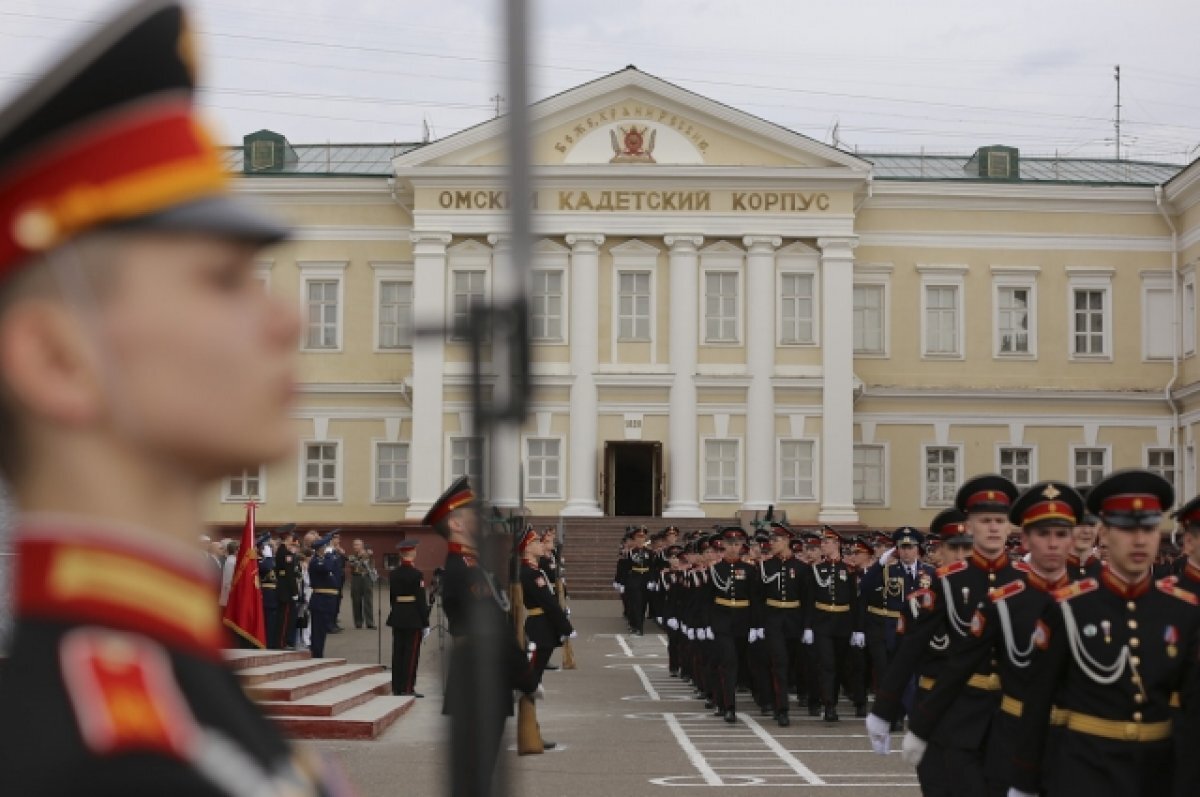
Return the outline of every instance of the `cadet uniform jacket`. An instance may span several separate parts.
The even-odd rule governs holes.
[[[862,631],[861,616],[858,610],[858,592],[855,580],[849,567],[841,560],[822,559],[806,568],[807,599],[803,601],[804,628],[813,630],[814,634],[848,638],[853,631]]]
[[[757,627],[761,618],[756,607],[758,575],[754,567],[742,561],[729,562],[722,560],[708,568],[708,625],[717,633],[746,637],[751,627]]]
[[[801,605],[804,564],[790,556],[786,558],[773,556],[759,563],[760,588],[763,604],[764,630],[770,635],[777,634],[786,639],[800,639],[803,629],[803,618]]]
[[[430,610],[422,572],[409,562],[403,560],[400,565],[392,570],[389,576],[389,601],[390,609],[386,624],[390,627],[402,630],[420,630],[428,627]]]
[[[573,628],[563,609],[559,604],[546,574],[539,568],[533,566],[526,560],[522,560],[520,575],[523,603],[526,613],[524,626],[527,639],[535,643],[539,650],[548,651],[562,644],[562,639],[572,633]]]
[[[268,792],[331,797],[350,793],[340,777],[314,755],[292,749],[275,724],[264,718],[224,663],[221,648],[223,637],[209,568],[199,555],[192,557],[154,538],[56,523],[26,526],[17,533],[16,549],[20,564],[15,591],[15,632],[0,691],[6,721],[0,724],[0,780],[4,794],[67,797],[85,793],[93,797],[224,797]]]

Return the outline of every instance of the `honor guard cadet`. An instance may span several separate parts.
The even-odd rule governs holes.
[[[861,675],[852,664],[861,657],[849,657],[851,643],[866,644],[860,617],[855,610],[858,602],[857,587],[849,568],[841,557],[841,536],[827,525],[823,530],[820,543],[821,559],[810,566],[806,572],[808,599],[804,601],[803,643],[814,647],[818,671],[820,699],[824,709],[824,720],[831,723],[839,720],[836,708],[840,680],[850,684],[850,697],[858,712],[865,712],[865,690]]]
[[[911,763],[919,763],[926,743],[940,723],[947,708],[957,700],[986,658],[997,662],[1002,692],[1000,704],[987,735],[984,773],[989,794],[1003,797],[1011,784],[1011,759],[1019,732],[1019,722],[1030,686],[1031,662],[1045,634],[1042,617],[1055,602],[1054,593],[1069,583],[1066,561],[1075,525],[1083,513],[1083,500],[1073,488],[1062,482],[1047,481],[1030,486],[1013,504],[1008,515],[1011,523],[1021,529],[1023,547],[1029,551],[1029,561],[1018,566],[1024,577],[990,591],[988,601],[972,616],[969,635],[945,664],[932,688],[926,691],[910,721],[910,731],[904,742],[904,756]]]
[[[790,546],[793,534],[785,525],[775,522],[769,528],[769,557],[759,563],[759,574],[761,582],[763,630],[768,654],[773,716],[779,726],[790,726],[788,685],[791,670],[789,661],[796,653],[803,630],[801,608],[801,595],[803,587],[802,565],[792,554]]]
[[[548,577],[537,565],[545,552],[541,538],[534,529],[529,529],[518,543],[518,551],[521,557],[520,568],[521,593],[525,612],[524,631],[528,649],[528,682],[535,687],[539,686],[548,662],[554,650],[576,634],[565,612],[559,604]],[[534,737],[523,745],[519,740],[519,753],[539,753],[557,746],[542,737],[534,715],[532,723],[534,733],[526,732],[526,737]],[[523,708],[532,714],[532,700]]]
[[[1084,508],[1073,530],[1072,539],[1072,547],[1067,560],[1067,574],[1072,581],[1098,577],[1102,564],[1096,551],[1098,532],[1099,518]],[[1091,486],[1075,488],[1085,502]]]
[[[336,622],[339,597],[338,568],[342,565],[342,561],[332,547],[334,532],[330,532],[315,541],[313,548],[313,556],[309,563],[308,570],[312,593],[309,601],[311,628],[311,652],[314,657],[322,659],[325,655],[325,644],[328,633],[333,629]]]
[[[919,672],[913,715],[919,710],[924,694],[934,687],[944,665],[970,637],[970,624],[977,610],[986,605],[990,591],[1022,577],[1006,555],[1006,542],[1009,535],[1009,511],[1018,492],[1005,477],[989,474],[972,478],[961,486],[956,496],[956,508],[967,516],[965,525],[973,543],[969,557],[940,567],[931,590],[914,593],[919,610],[886,676],[867,726],[875,749],[887,749],[889,724],[899,715],[898,697],[914,672]],[[965,687],[943,714],[920,759],[917,772],[923,790],[931,794],[976,795],[985,793],[984,744],[991,719],[1000,702],[1000,680],[989,658],[972,673]]]
[[[709,609],[710,631],[714,634],[718,656],[717,683],[714,698],[716,713],[730,723],[736,722],[736,695],[739,673],[739,661],[744,660],[745,648],[751,640],[752,629],[757,640],[757,619],[752,611],[752,602],[755,598],[757,575],[754,568],[741,560],[742,549],[747,537],[745,531],[737,527],[722,529],[721,538],[724,547],[721,560],[709,567],[709,591],[713,601]]]
[[[1079,580],[1058,591],[1035,643],[1039,652],[1033,664],[1014,757],[1010,795],[1159,795],[1173,793],[1173,703],[1180,702],[1185,731],[1197,718],[1197,674],[1200,663],[1200,613],[1196,596],[1178,586],[1172,578],[1154,581],[1150,569],[1160,542],[1159,524],[1173,501],[1173,487],[1158,474],[1137,469],[1113,473],[1092,487],[1086,507],[1100,518],[1101,542],[1107,546],[1108,559],[1098,578]],[[1065,727],[1059,728],[1057,749],[1049,776],[1044,767],[1045,741],[1056,707],[1065,713]],[[1177,794],[1195,794],[1193,782]]]
[[[1176,586],[1200,598],[1200,495],[1189,501],[1175,513],[1175,517],[1179,525],[1184,554],[1177,566]],[[1187,717],[1177,710],[1175,719],[1179,726],[1175,729],[1176,750],[1175,797],[1184,797],[1192,794],[1200,783],[1200,757],[1195,754],[1200,747],[1200,724],[1193,715]]]
[[[399,565],[389,573],[389,613],[385,623],[392,629],[392,695],[410,695],[419,699],[425,696],[415,691],[415,687],[422,642],[428,634],[430,608],[423,574],[415,565],[418,543],[418,539],[407,539],[396,544],[400,558]]]
[[[262,598],[267,649],[273,647],[273,640],[278,639],[278,627],[280,622],[274,556],[274,550],[270,542],[270,531],[263,531],[256,536],[254,542],[257,553],[257,569]]]
[[[232,196],[220,156],[193,110],[195,49],[183,8],[170,0],[145,0],[96,25],[87,40],[46,70],[0,113],[0,470],[22,511],[15,530],[14,634],[0,689],[0,790],[15,797],[272,794],[333,795],[346,792],[315,756],[293,750],[274,723],[263,717],[225,666],[213,568],[195,552],[203,494],[222,475],[286,457],[295,445],[289,406],[299,319],[289,304],[264,293],[254,276],[256,251],[284,236],[284,228]]]
[[[279,610],[279,620],[276,637],[268,640],[268,646],[277,649],[289,649],[296,647],[297,622],[299,606],[302,595],[302,583],[303,577],[299,560],[295,532],[295,524],[287,524],[278,530],[279,542],[274,556],[276,593]]]
[[[631,633],[637,636],[642,636],[647,607],[647,589],[650,579],[652,553],[647,545],[647,531],[644,526],[633,530],[627,555],[628,563],[624,585],[624,593],[627,609],[627,618]]]

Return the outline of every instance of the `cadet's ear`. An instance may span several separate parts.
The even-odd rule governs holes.
[[[19,407],[19,411],[59,425],[78,427],[91,423],[103,413],[103,397],[91,345],[79,319],[61,302],[51,298],[32,298],[14,302],[0,318],[0,367],[6,388]]]

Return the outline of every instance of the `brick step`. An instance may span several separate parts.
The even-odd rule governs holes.
[[[410,696],[395,696],[387,695],[374,697],[366,702],[335,716],[320,717],[314,716],[297,717],[277,716],[272,718],[286,735],[292,738],[314,739],[361,740],[375,739],[411,708],[416,699]]]
[[[391,674],[387,672],[374,673],[294,701],[259,701],[258,705],[264,713],[273,716],[307,717],[316,716],[336,716],[365,703],[377,696],[391,695]]]
[[[381,665],[338,665],[262,684],[247,687],[246,692],[255,701],[294,701],[383,670]]]
[[[341,666],[347,663],[346,659],[332,658],[317,659],[309,658],[281,662],[281,663],[241,669],[236,671],[237,676],[243,687],[254,686],[265,682],[283,679],[330,667]]]
[[[228,667],[234,671],[293,661],[306,660],[311,659],[311,652],[307,650],[288,651],[284,650],[266,650],[224,649],[222,653]]]

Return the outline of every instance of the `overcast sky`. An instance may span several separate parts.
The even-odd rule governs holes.
[[[1186,163],[1200,155],[1200,2],[1196,0],[1013,0],[1002,4],[952,0],[844,0],[840,2],[749,0],[543,0],[533,3],[531,97],[541,98],[633,64],[644,71],[828,143],[835,125],[842,147],[863,152],[969,153],[984,143],[1017,146],[1027,155],[1114,157],[1115,64],[1122,65],[1122,154],[1133,159]],[[276,130],[294,143],[420,141],[427,120],[436,139],[491,117],[502,82],[502,0],[193,0],[200,45],[205,55],[203,104],[214,114],[221,141],[232,144],[261,127]],[[0,91],[6,98],[32,78],[55,53],[121,4],[112,0],[0,0]]]

